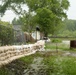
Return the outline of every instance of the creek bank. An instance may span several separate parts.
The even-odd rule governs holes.
[[[58,64],[60,62],[65,58],[68,56],[73,56],[73,57],[76,55],[74,51],[74,56],[73,55],[73,51],[72,53],[67,51],[68,52],[64,51],[66,52],[60,51],[58,53],[55,51],[41,51],[43,52],[38,52],[35,54],[29,56],[23,57],[14,61],[13,61],[10,63],[0,68],[0,74],[3,75],[48,75],[48,74],[51,70],[51,73],[55,70],[53,69],[57,70],[57,66],[58,68],[60,64]],[[44,63],[48,64],[52,64],[52,66],[46,65]],[[53,63],[52,59],[53,60],[55,61]],[[51,61],[49,61],[50,59]],[[56,63],[57,61],[58,63]]]

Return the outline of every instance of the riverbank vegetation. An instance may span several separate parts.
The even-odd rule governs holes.
[[[66,52],[59,51],[58,53],[55,51],[44,51],[42,52],[38,52],[35,54],[29,56],[23,57],[12,62],[0,68],[0,74],[3,75],[31,75],[29,74],[34,75],[43,75],[41,74],[46,75],[76,75],[76,70],[75,72],[76,68],[76,60],[75,56],[67,55],[66,56]],[[34,66],[31,66],[32,65]]]
[[[57,39],[54,39],[50,42],[45,44],[45,50],[50,50],[55,51],[56,49],[60,51],[66,51],[70,50],[70,41],[69,40],[67,41],[68,40],[63,41],[60,39],[61,40]]]
[[[14,19],[11,24],[22,25],[22,30],[25,32],[32,33],[30,32],[35,31],[37,26],[40,28],[40,32],[44,33],[44,37],[48,37],[48,35],[56,36],[67,37],[76,37],[76,21],[72,20],[65,19],[67,18],[67,16],[65,12],[69,8],[70,4],[68,0],[36,0],[5,0],[5,3],[4,0],[1,0],[0,11],[0,15],[3,15],[7,9],[12,9],[14,12],[20,16],[17,24]],[[69,44],[66,43],[64,44],[61,43],[61,40],[52,40],[53,43],[46,43],[45,51],[39,52],[38,52],[35,54],[29,56],[23,57],[14,61],[13,61],[10,63],[1,67],[0,70],[0,75],[76,75],[76,55],[75,51],[73,54],[69,48]],[[8,28],[9,26],[7,25],[7,29],[4,29],[4,26],[0,27],[1,32],[0,35],[0,43],[2,44],[3,41],[3,45],[9,44],[9,42],[11,43],[14,37],[13,38],[12,26],[10,27],[12,28]],[[27,11],[22,9],[22,6],[26,6],[27,4],[28,9],[28,13]],[[10,35],[11,33],[12,35]],[[11,38],[8,38],[9,37]]]

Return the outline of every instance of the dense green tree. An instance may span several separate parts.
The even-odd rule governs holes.
[[[51,29],[55,26],[53,26],[54,20],[56,16],[56,15],[53,14],[51,10],[50,12],[50,10],[46,8],[41,8],[43,9],[38,9],[37,16],[36,14],[37,18],[37,22],[40,28],[41,32],[43,32],[45,35],[46,37],[48,34],[49,33],[54,29]]]
[[[47,7],[47,8],[51,10],[55,13],[60,14],[60,13],[64,14],[63,8],[65,11],[65,9],[69,9],[68,8],[69,3],[68,0],[25,0],[26,2],[26,3],[30,9],[31,11],[35,11],[39,8]]]
[[[66,29],[67,30],[71,31],[75,31],[76,29],[76,20],[66,19],[65,18],[64,22]]]
[[[58,35],[61,36],[68,36],[66,37],[70,36],[68,37],[72,36],[70,37],[76,37],[76,33],[75,35],[76,31],[76,20],[69,19],[65,19],[63,22],[63,26],[59,32]]]
[[[69,2],[67,0],[63,1],[65,0],[60,1],[56,0],[46,0],[48,1],[44,0],[45,1],[38,0],[38,4],[37,1],[35,5],[34,1],[36,0],[33,0],[33,1],[32,5],[30,2],[32,1],[26,1],[30,3],[28,4],[31,10],[32,9],[33,10],[37,13],[36,16],[37,14],[39,19],[37,20],[39,20],[38,23],[41,29],[41,31],[42,29],[46,36],[48,33],[52,33],[54,35],[58,30],[61,26],[62,22],[63,19],[67,17],[66,12],[65,14],[64,10],[67,10],[69,5]],[[48,20],[49,18],[49,22]]]
[[[17,10],[18,12],[20,8],[22,11],[21,5],[23,4],[27,4],[27,5],[31,11],[35,11],[39,8],[47,7],[48,9],[52,10],[52,12],[58,15],[60,16],[58,17],[62,17],[67,15],[65,14],[64,10],[68,9],[69,4],[68,0],[1,0],[2,4],[0,6],[0,13],[4,13],[5,11],[6,10],[10,8],[14,10],[16,12]]]
[[[12,43],[14,38],[13,30],[12,25],[7,22],[0,21],[0,39],[1,45],[7,45]]]
[[[36,17],[37,21],[37,23],[40,27],[43,33],[44,31],[45,35],[48,35],[48,33],[52,33],[53,34],[58,30],[59,26],[60,25],[61,25],[62,20],[67,17],[66,12],[65,14],[65,10],[67,10],[69,6],[69,4],[68,0],[6,0],[2,6],[1,4],[1,10],[0,8],[1,12],[3,12],[4,13],[6,9],[6,8],[10,8],[14,10],[16,12],[20,13],[22,11],[21,6],[23,4],[27,4],[28,8],[29,6],[29,11],[32,12],[34,12],[36,15],[37,16],[33,15]],[[30,24],[32,21],[31,22],[27,20],[26,21],[27,26],[28,24],[31,25],[33,24]],[[5,0],[0,0],[3,1]],[[4,10],[3,8],[4,6]]]
[[[37,22],[40,28],[40,29],[45,35],[46,36],[50,33],[54,35],[55,35],[56,32],[57,34],[58,29],[61,27],[62,23],[60,19],[56,17],[57,16],[53,13],[51,13],[53,12],[46,8],[42,8],[44,9],[39,9],[37,12],[37,16],[36,14],[37,18]]]

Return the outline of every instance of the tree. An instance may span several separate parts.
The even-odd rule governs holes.
[[[47,35],[49,33],[56,34],[54,33],[58,31],[58,28],[62,27],[61,26],[61,24],[62,20],[66,18],[67,16],[65,12],[65,10],[67,10],[69,6],[69,4],[68,0],[63,1],[65,0],[36,0],[38,1],[34,0],[30,1],[32,0],[26,0],[26,2],[30,10],[30,11],[34,11],[36,14],[38,19],[37,20],[38,25],[40,26],[41,30],[43,30],[44,34]]]
[[[76,31],[76,20],[69,19],[65,19],[63,22],[63,26],[59,32],[58,35],[61,36],[65,36],[63,37],[67,36],[72,37],[76,37],[75,35]]]
[[[73,31],[75,31],[76,29],[76,20],[70,20],[72,19],[68,20],[70,19],[66,19],[65,18],[64,23],[66,27],[66,30]]]
[[[22,12],[22,7],[20,7],[24,4],[26,4],[29,8],[31,11],[35,11],[39,8],[47,7],[49,9],[53,11],[53,13],[59,14],[63,16],[63,15],[67,15],[64,13],[64,10],[68,9],[69,4],[68,0],[2,0],[0,1],[2,4],[0,6],[0,13],[6,13],[4,12],[8,9],[11,9],[15,11],[15,12],[19,12],[21,10]]]
[[[4,10],[7,8],[12,8],[14,11],[19,13],[21,11],[17,9],[21,8],[19,9],[21,9],[22,12],[21,5],[23,4],[27,4],[28,8],[29,6],[29,11],[33,12],[38,16],[40,17],[38,17],[35,18],[39,18],[43,21],[39,22],[41,21],[37,20],[38,25],[42,28],[41,30],[43,30],[45,27],[45,30],[46,30],[47,30],[49,31],[46,31],[45,31],[45,36],[46,34],[47,36],[48,32],[53,34],[58,30],[57,27],[58,29],[60,24],[61,25],[62,20],[66,18],[67,16],[65,12],[65,10],[67,10],[69,6],[69,4],[68,0],[6,0],[2,6],[1,5],[1,10],[3,13],[3,9]],[[42,15],[44,14],[44,15],[48,16],[47,15],[49,16],[47,17],[42,18],[44,16]],[[42,14],[40,14],[41,13],[39,12],[44,13],[43,14]],[[52,22],[49,21],[50,19],[51,21]],[[44,20],[45,22],[45,24],[44,24]],[[52,29],[48,29],[50,30],[47,29],[50,28]],[[1,0],[3,1],[5,0]],[[7,6],[5,7],[3,6]],[[2,8],[4,7],[4,9]],[[40,16],[41,15],[42,17],[41,17]],[[53,18],[54,16],[54,20]],[[43,22],[43,23],[41,23],[42,22]]]
[[[37,22],[40,28],[41,32],[43,32],[47,38],[48,33],[50,33],[51,32],[53,27],[54,27],[53,24],[54,20],[56,16],[51,12],[53,11],[50,11],[50,10],[46,8],[41,8],[43,9],[38,9],[37,13],[36,17],[37,15]]]
[[[19,16],[18,22],[22,21],[21,22],[21,23],[22,27],[21,25],[23,31],[26,31],[30,33],[36,29],[36,24],[34,14],[33,16],[32,12],[28,11],[29,12],[23,12],[22,16],[20,18]]]
[[[21,7],[24,3],[25,5],[25,0],[0,0],[1,3],[0,8],[0,14],[3,15],[4,15],[5,11],[9,9],[13,10],[15,13],[20,14],[22,10],[22,7]]]
[[[1,45],[7,45],[12,43],[14,38],[14,35],[12,25],[7,22],[4,22],[0,21],[0,37]]]

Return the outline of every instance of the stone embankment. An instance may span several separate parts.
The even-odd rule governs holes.
[[[44,44],[45,44],[44,40],[39,40],[41,41],[37,41],[35,44],[23,45],[18,45],[8,46],[4,46],[0,47],[0,66],[7,64],[13,61],[14,60],[19,58],[25,56],[33,54],[37,51],[38,51],[42,50],[40,51],[44,50]]]

